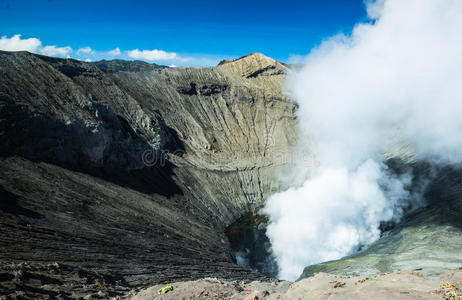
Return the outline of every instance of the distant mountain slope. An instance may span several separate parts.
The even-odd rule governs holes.
[[[130,72],[146,72],[151,71],[155,69],[162,68],[166,68],[166,66],[158,65],[153,63],[149,63],[142,61],[134,60],[136,61],[129,61],[117,59],[112,60],[103,60],[92,63],[99,68],[104,71],[111,72],[123,71]]]

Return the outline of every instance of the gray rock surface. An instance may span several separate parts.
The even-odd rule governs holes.
[[[292,299],[327,300],[325,299],[354,300],[387,299],[405,299],[410,300],[419,299],[438,300],[445,299],[458,300],[462,299],[462,269],[456,269],[447,272],[436,278],[428,278],[417,272],[407,271],[398,271],[391,273],[383,273],[375,276],[345,277],[324,273],[292,283],[282,281],[276,282],[267,282],[255,281],[246,283],[242,282],[218,280],[214,278],[206,278],[194,281],[180,282],[171,283],[173,290],[160,296],[157,292],[166,286],[160,284],[141,291],[130,298],[131,300],[174,299],[212,299],[259,300],[264,299],[269,300]]]
[[[6,275],[35,268],[42,274],[55,262],[98,277],[118,278],[118,285],[108,285],[108,292],[160,282],[215,276],[231,279],[257,279],[265,276],[242,269],[234,263],[224,229],[245,212],[257,209],[268,195],[283,188],[276,175],[284,168],[290,168],[286,161],[296,141],[295,105],[281,93],[280,84],[284,74],[257,73],[261,66],[256,64],[254,75],[250,78],[223,66],[212,68],[155,68],[147,72],[103,71],[96,64],[67,59],[58,59],[22,52],[0,52],[0,189],[2,201],[0,213],[0,261]],[[13,293],[20,286],[28,299],[60,293],[69,298],[79,298],[70,291],[82,289],[82,280],[70,281],[60,287],[52,287],[7,275],[0,285],[1,294]],[[249,65],[250,55],[227,65]],[[132,70],[128,62],[125,69]]]

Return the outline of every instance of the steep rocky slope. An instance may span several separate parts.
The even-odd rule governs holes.
[[[165,281],[213,276],[245,279],[260,278],[264,275],[248,272],[234,263],[224,229],[243,214],[259,207],[268,195],[283,188],[275,176],[284,168],[288,168],[287,159],[296,140],[295,105],[281,93],[280,84],[283,74],[289,70],[281,65],[277,73],[258,72],[263,66],[256,64],[250,78],[238,71],[253,64],[255,58],[263,55],[255,54],[216,68],[158,68],[145,72],[106,71],[97,64],[34,55],[26,52],[0,52],[0,154],[1,230],[0,238],[3,279],[1,295],[21,290],[31,299],[41,293],[66,297],[81,297],[85,291],[97,290],[103,279],[108,293],[118,294],[131,287]],[[55,262],[61,263],[59,268],[75,272],[77,279],[70,281],[53,267]],[[39,270],[35,276],[30,270]]]

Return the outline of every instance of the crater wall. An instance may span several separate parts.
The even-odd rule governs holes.
[[[283,65],[260,54],[255,54],[212,68],[174,68],[156,67],[138,72],[99,69],[96,64],[67,59],[58,59],[22,52],[0,52],[0,188],[2,200],[0,215],[1,227],[0,238],[2,269],[6,272],[32,267],[19,264],[25,262],[46,270],[50,264],[57,263],[73,268],[82,268],[88,272],[96,272],[101,278],[119,276],[119,285],[133,286],[210,276],[245,279],[262,278],[261,274],[249,272],[234,264],[224,229],[246,212],[258,209],[268,195],[284,188],[277,176],[285,169],[290,169],[290,154],[297,138],[295,111],[297,105],[282,94],[280,86],[288,69]],[[70,290],[76,290],[86,278],[82,274]],[[112,291],[119,289],[114,281]],[[122,70],[138,70],[125,66]],[[32,284],[16,279],[23,285]]]

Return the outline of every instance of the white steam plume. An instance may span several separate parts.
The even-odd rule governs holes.
[[[301,146],[310,144],[321,166],[312,172],[309,178],[302,186],[271,196],[263,211],[270,215],[271,222],[267,232],[280,268],[279,278],[293,280],[299,276],[305,266],[347,255],[360,245],[367,245],[379,237],[379,222],[398,218],[411,199],[406,189],[411,179],[409,174],[397,178],[385,169],[383,154],[397,137],[405,142],[418,158],[452,162],[462,162],[462,0],[382,0],[366,2],[370,22],[356,25],[351,35],[339,35],[325,41],[308,55],[304,68],[290,76],[287,85],[288,91],[300,105],[299,114],[300,125],[311,141],[302,141]]]

